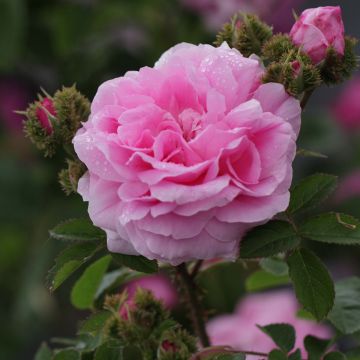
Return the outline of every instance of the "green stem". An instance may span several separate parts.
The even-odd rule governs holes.
[[[191,315],[191,319],[193,324],[194,330],[197,335],[198,336],[203,347],[207,347],[211,345],[206,331],[204,319],[204,312],[200,303],[199,298],[199,290],[193,278],[188,271],[185,263],[177,265],[176,270],[179,276],[182,281],[185,291]]]

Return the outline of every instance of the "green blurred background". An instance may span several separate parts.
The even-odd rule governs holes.
[[[57,184],[57,173],[63,165],[63,158],[44,159],[22,135],[21,116],[14,114],[13,110],[25,109],[27,103],[34,99],[41,86],[51,93],[61,86],[76,83],[80,90],[92,99],[99,84],[105,80],[122,75],[128,70],[135,70],[144,65],[151,66],[165,50],[179,42],[211,43],[219,26],[233,10],[255,10],[278,30],[285,31],[292,25],[291,10],[324,5],[338,5],[337,1],[266,0],[256,7],[252,1],[228,0],[0,0],[0,248],[0,359],[31,359],[41,340],[57,336],[69,336],[74,335],[77,321],[85,315],[72,309],[68,302],[69,284],[52,296],[45,287],[46,272],[60,244],[48,240],[48,229],[61,220],[83,214],[86,208],[78,196],[65,197]],[[300,159],[295,162],[295,178],[316,171],[324,171],[344,176],[360,166],[360,134],[343,130],[333,118],[329,107],[341,89],[325,89],[318,92],[311,101],[304,115],[304,124],[300,141],[302,147],[327,154],[329,159]],[[224,274],[214,274],[208,286],[209,302],[216,310],[231,311],[242,289],[240,271],[238,285],[224,280]],[[326,256],[335,277],[358,272],[359,251],[333,248],[317,248]],[[341,0],[348,34],[360,37],[359,17],[360,5],[357,1]],[[360,215],[359,194],[340,202],[330,199],[331,206]]]

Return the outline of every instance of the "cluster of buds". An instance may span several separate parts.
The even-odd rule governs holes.
[[[262,59],[266,68],[266,72],[263,78],[263,82],[278,82],[283,84],[290,95],[303,98],[305,94],[311,93],[314,89],[324,83],[328,85],[341,82],[350,76],[357,65],[357,60],[354,50],[357,41],[351,37],[345,36],[340,7],[327,6],[314,9],[305,10],[296,21],[289,34],[272,34],[272,30],[255,16],[236,14],[229,23],[225,24],[223,29],[218,35],[215,44],[220,45],[225,41],[232,47],[237,48],[245,57],[255,53]]]
[[[170,313],[165,308],[162,302],[154,298],[151,292],[140,288],[138,288],[134,297],[129,299],[125,290],[120,294],[107,297],[104,304],[105,309],[110,311],[115,315],[106,323],[106,337],[118,339],[125,345],[136,346],[141,351],[144,359],[152,359],[157,358],[163,360],[188,360],[196,350],[196,340],[176,322],[170,318]]]
[[[84,165],[79,161],[73,149],[72,140],[75,134],[82,122],[86,121],[90,113],[90,101],[73,86],[71,87],[64,87],[52,96],[43,90],[43,93],[38,95],[38,100],[31,104],[25,111],[20,113],[26,116],[24,123],[24,131],[27,137],[43,152],[46,157],[53,157],[59,148],[63,148],[70,158],[66,159],[67,167],[59,172],[59,180],[62,187],[66,194],[76,191],[78,180],[86,170]]]

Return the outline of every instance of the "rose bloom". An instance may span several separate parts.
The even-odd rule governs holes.
[[[359,99],[360,89],[360,77],[358,77],[349,82],[349,83],[337,99],[335,105],[332,110],[335,117],[338,122],[346,129],[350,131],[356,130],[360,130],[360,103]]]
[[[240,239],[249,228],[265,222],[288,207],[289,189],[292,177],[292,163],[296,150],[296,140],[300,125],[301,109],[297,100],[287,95],[282,85],[275,83],[261,84],[264,71],[257,58],[245,58],[237,50],[229,48],[225,42],[219,49],[209,45],[194,45],[183,43],[165,52],[153,68],[148,67],[126,73],[125,76],[108,81],[101,85],[92,104],[90,117],[74,138],[75,151],[89,170],[79,181],[78,191],[89,204],[89,214],[94,224],[106,231],[109,251],[127,254],[140,254],[150,259],[157,259],[174,265],[195,259],[236,258]]]
[[[166,308],[171,309],[176,306],[177,302],[177,294],[176,290],[169,279],[165,275],[157,274],[142,277],[131,281],[124,286],[128,294],[128,299],[131,301],[135,295],[137,289],[139,288],[151,291],[155,298],[162,301]]]
[[[304,358],[306,354],[303,341],[308,334],[319,338],[328,339],[333,335],[331,329],[325,325],[319,324],[313,321],[298,318],[296,315],[299,308],[295,297],[291,291],[285,290],[279,290],[266,293],[249,295],[240,301],[234,314],[218,316],[211,320],[207,325],[207,330],[213,346],[220,345],[227,345],[232,347],[236,350],[251,351],[269,353],[276,346],[269,336],[263,333],[256,325],[264,326],[274,323],[287,323],[293,326],[296,332],[296,340],[295,349],[300,348]],[[251,360],[259,360],[263,357],[253,356],[247,356],[246,359]]]
[[[326,6],[305,10],[301,15],[292,28],[290,32],[290,36],[295,44],[301,47],[310,57],[316,65],[325,59],[327,51],[331,46],[340,55],[344,55],[345,40],[344,39],[344,25],[342,19],[341,8],[338,6]]]

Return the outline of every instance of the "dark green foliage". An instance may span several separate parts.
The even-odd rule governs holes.
[[[320,339],[310,335],[309,335],[305,337],[304,341],[304,345],[306,350],[308,354],[308,359],[311,360],[321,360],[323,355],[331,344],[331,340]]]
[[[241,241],[240,248],[240,258],[252,258],[272,256],[291,249],[297,246],[300,240],[293,228],[288,222],[282,221],[271,221],[266,224],[258,227],[248,232],[244,239]]]
[[[96,261],[86,268],[84,272],[81,276],[76,282],[72,290],[71,295],[71,301],[74,306],[79,309],[91,309],[93,305],[96,295],[98,289],[109,265],[112,257],[108,255],[103,257]]]
[[[269,353],[268,359],[271,360],[287,360],[287,355],[283,352],[281,350],[275,349]]]
[[[34,360],[51,360],[52,358],[52,352],[51,350],[46,343],[43,343],[38,350],[35,355]]]
[[[280,349],[286,353],[290,352],[293,348],[295,344],[295,331],[292,325],[286,324],[271,324],[264,326],[258,326],[264,333],[271,337],[274,342]]]
[[[246,290],[250,292],[262,290],[282,285],[288,284],[290,281],[288,274],[282,275],[275,275],[264,270],[260,270],[252,273],[246,280]]]
[[[66,279],[82,265],[92,258],[94,254],[102,249],[104,245],[97,242],[80,242],[69,246],[65,249],[56,257],[55,261],[55,265],[51,268],[49,272],[48,277],[49,286],[52,291],[56,290]]]
[[[56,226],[49,232],[51,237],[58,240],[69,241],[98,241],[105,240],[106,236],[105,232],[101,229],[94,226],[90,219],[86,218],[82,218],[80,219],[72,219],[65,221],[61,223]]]
[[[325,213],[306,220],[299,228],[301,235],[311,240],[327,243],[331,243],[341,245],[360,245],[360,222],[351,216],[338,213]]]
[[[336,294],[334,307],[328,317],[331,322],[335,325],[338,330],[345,334],[351,334],[360,330],[360,279],[356,277],[354,277],[338,281],[335,285]]]
[[[288,259],[289,270],[289,274],[294,286],[297,298],[304,308],[313,314],[317,320],[323,319],[333,307],[335,294],[333,282],[326,268],[317,256],[310,251],[304,248],[295,251]]]
[[[111,254],[115,262],[119,264],[130,268],[131,269],[141,272],[146,273],[153,273],[158,271],[158,265],[156,260],[149,260],[142,256],[136,256],[120,254],[116,253]]]
[[[300,181],[291,191],[291,198],[289,206],[287,211],[290,213],[294,213],[298,212],[302,210],[310,209],[316,206],[328,198],[331,194],[336,188],[337,184],[337,177],[331,175],[323,174],[314,174]]]

